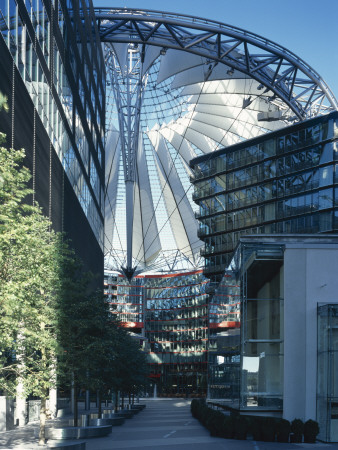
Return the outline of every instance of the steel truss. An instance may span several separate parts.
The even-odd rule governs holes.
[[[132,267],[134,204],[135,170],[140,132],[140,117],[144,92],[147,82],[147,71],[143,72],[143,66],[148,48],[152,46],[160,48],[159,52],[163,57],[169,49],[190,53],[204,58],[206,68],[204,81],[208,81],[217,65],[224,64],[227,77],[248,78],[256,81],[257,96],[265,96],[268,101],[285,110],[289,110],[288,115],[284,117],[285,121],[300,121],[338,109],[338,103],[331,91],[319,74],[300,58],[285,48],[256,34],[218,22],[185,15],[179,15],[157,11],[129,9],[96,8],[95,13],[101,41],[105,43],[106,55],[107,75],[112,84],[118,116],[126,191],[127,239],[127,266],[123,269],[128,277],[132,276],[136,268]],[[118,61],[113,49],[109,50],[110,44],[128,44],[126,61]],[[178,253],[174,256],[162,254],[162,260],[172,271],[178,257],[185,257]],[[250,96],[243,99],[243,109],[249,106],[252,101]],[[271,113],[270,119],[256,117],[259,120],[278,120],[281,116],[274,118]],[[116,255],[110,254],[111,258],[116,261]]]
[[[270,90],[290,108],[300,120],[312,117],[338,109],[338,103],[330,89],[318,73],[305,62],[289,50],[256,34],[223,23],[185,15],[179,15],[155,11],[142,11],[135,9],[124,9],[96,8],[95,12],[101,41],[108,42],[133,43],[141,46],[141,62],[147,45],[160,46],[163,50],[170,49],[180,50],[207,58],[210,62],[209,71],[210,75],[216,65],[220,63],[229,66],[229,69],[237,70],[258,81],[262,88]]]

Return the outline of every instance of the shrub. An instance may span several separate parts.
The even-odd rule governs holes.
[[[206,427],[209,416],[209,408],[205,404],[201,404],[199,411],[199,416],[198,418],[203,425]]]
[[[262,426],[262,418],[256,417],[251,417],[249,423],[249,433],[250,431],[253,437],[253,440],[258,441],[262,440],[261,432]]]
[[[275,419],[271,417],[264,417],[261,423],[261,438],[263,441],[270,442],[274,442],[275,440],[276,426],[276,419]]]
[[[302,436],[304,431],[304,442],[314,443],[319,432],[319,427],[317,421],[309,420],[304,424],[301,419],[294,419],[291,424],[288,420],[279,418],[269,417],[230,415],[226,415],[221,412],[208,407],[206,403],[205,399],[193,399],[191,402],[191,414],[196,418],[209,430],[211,435],[230,439],[234,438],[239,439],[246,439],[249,431],[252,435],[254,440],[259,441],[274,442],[276,437],[278,442],[292,442],[297,443],[302,442]]]
[[[290,441],[294,443],[298,443],[302,442],[302,438],[304,426],[303,421],[300,419],[294,419],[291,423],[291,432]]]
[[[223,425],[221,437],[223,437],[227,439],[231,439],[233,438],[235,433],[234,426],[234,420],[232,416],[224,416],[224,420]]]
[[[216,436],[220,437],[222,436],[225,417],[223,413],[219,411],[210,410],[209,417],[207,423],[207,427],[210,432],[211,436]]]
[[[319,433],[319,427],[318,422],[315,421],[310,419],[311,420],[309,420],[305,422],[303,431],[304,433],[304,442],[309,443],[315,443],[316,439],[316,437]]]
[[[193,399],[191,402],[191,407],[190,407],[192,415],[193,415],[193,417],[197,418],[198,411],[199,407],[199,401],[197,399]]]
[[[242,440],[246,440],[248,431],[248,422],[245,416],[237,416],[235,420],[235,435],[236,439]]]
[[[281,419],[277,422],[276,427],[277,442],[289,442],[289,437],[291,429],[291,425],[289,421],[285,419]]]

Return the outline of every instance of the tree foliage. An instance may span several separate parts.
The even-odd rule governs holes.
[[[0,355],[0,387],[7,395],[27,397],[30,393],[41,398],[40,421],[40,443],[44,442],[45,433],[46,403],[50,389],[56,387],[55,367],[57,350],[56,327],[56,307],[60,281],[58,269],[60,262],[61,237],[52,230],[50,221],[44,216],[38,205],[32,203],[32,190],[27,187],[31,176],[27,168],[22,166],[25,155],[24,151],[0,147]]]
[[[99,396],[112,390],[130,392],[145,384],[147,371],[146,358],[140,349],[139,342],[134,340],[124,328],[114,318],[109,309],[109,305],[105,300],[102,292],[89,293],[90,275],[85,273],[79,264],[74,263],[74,260],[65,260],[63,270],[63,292],[60,296],[60,303],[58,307],[59,343],[62,348],[58,363],[59,376],[63,384],[74,387],[76,393],[79,387],[98,391]],[[75,404],[74,419],[77,422],[77,409]]]
[[[57,269],[58,262],[59,238],[51,229],[51,224],[37,205],[29,205],[25,201],[32,192],[26,187],[30,177],[29,171],[21,166],[24,156],[24,150],[17,151],[0,147],[0,312],[1,316],[0,327],[0,387],[9,394],[14,395],[17,382],[20,377],[23,389],[23,395],[33,394],[39,396],[51,386],[53,378],[50,373],[55,360],[56,340],[53,330],[55,323],[55,288],[58,284]]]
[[[141,351],[139,342],[137,338],[132,338],[124,328],[119,327],[118,339],[116,340],[115,347],[118,356],[113,369],[114,376],[112,379],[114,387],[119,390],[129,393],[133,393],[143,386],[147,383],[148,366],[147,365],[145,353]]]
[[[33,192],[28,186],[31,176],[29,170],[23,166],[25,151],[1,147],[5,136],[0,132],[0,388],[7,395],[14,396],[18,394],[18,385],[23,398],[31,394],[41,398],[40,430],[40,443],[44,442],[45,408],[50,389],[56,387],[58,383],[75,384],[79,386],[98,390],[102,392],[111,388],[131,392],[146,382],[146,362],[138,344],[114,321],[101,292],[90,293],[91,275],[85,272],[82,265],[62,235],[54,232],[51,223],[37,204],[32,204]],[[0,109],[8,110],[7,98],[0,93]]]

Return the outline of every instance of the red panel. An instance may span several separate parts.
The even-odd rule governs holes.
[[[125,328],[143,328],[144,326],[143,322],[121,322],[121,326]]]
[[[240,322],[230,321],[222,321],[224,322],[216,323],[212,323],[208,326],[211,328],[239,328],[240,326]]]

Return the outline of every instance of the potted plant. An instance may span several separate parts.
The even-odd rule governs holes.
[[[294,419],[291,423],[291,429],[290,442],[295,443],[301,443],[302,441],[302,437],[303,433],[304,425],[303,421],[300,419]]]
[[[283,443],[289,442],[289,437],[291,429],[291,425],[289,421],[285,419],[281,419],[281,420],[277,422],[276,428],[277,440],[279,442],[285,442]]]
[[[235,421],[235,435],[236,439],[242,440],[246,440],[247,439],[248,427],[248,422],[245,416],[238,416]]]
[[[319,433],[319,427],[318,422],[310,419],[304,423],[304,442],[307,443],[315,443],[316,441],[316,437]]]
[[[253,440],[258,441],[262,440],[262,434],[261,430],[262,428],[262,424],[264,419],[260,417],[252,417],[250,421],[250,429],[253,439]]]
[[[275,441],[276,427],[275,419],[271,417],[267,417],[262,421],[261,428],[261,437],[263,441],[269,442],[273,442]]]
[[[232,439],[234,436],[234,420],[232,416],[224,416],[224,420],[223,425],[222,432],[221,436],[227,439]]]

